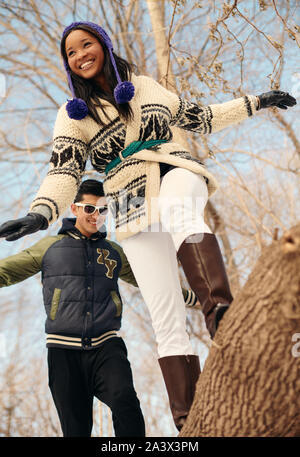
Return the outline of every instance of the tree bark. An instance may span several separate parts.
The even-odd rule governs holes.
[[[271,437],[276,436],[300,436],[300,342],[300,332],[300,306],[300,223],[269,246],[265,248],[246,284],[234,301],[221,322],[198,382],[194,400],[189,416],[180,436],[201,436],[205,437],[220,436],[224,437],[241,436]]]
[[[162,6],[165,4],[154,0],[147,0],[147,4],[154,36],[157,61],[157,65],[159,76],[159,83],[173,92],[177,93],[176,81],[171,67],[170,56],[170,45],[166,33],[166,28],[164,22],[164,16]],[[172,127],[173,141],[183,146],[187,149],[190,149],[186,138],[186,134],[183,130],[176,127]]]
[[[159,79],[161,84],[168,89],[172,90],[176,92],[176,85],[175,78],[171,69],[170,58],[170,45],[167,38],[166,31],[166,27],[164,23],[164,16],[162,7],[164,7],[164,2],[162,3],[155,0],[147,0],[147,4],[153,30],[154,36],[157,60],[157,64],[159,75]]]

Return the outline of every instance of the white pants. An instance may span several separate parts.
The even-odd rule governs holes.
[[[177,252],[182,242],[190,235],[200,233],[211,233],[210,229],[204,222],[204,209],[208,199],[207,187],[203,177],[188,170],[179,168],[175,168],[169,172],[162,178],[159,196],[160,224],[154,228],[148,227],[146,231],[140,232],[122,241],[122,246],[133,271],[142,295],[149,310],[157,343],[157,348],[159,357],[194,354],[186,329],[186,310],[180,283],[177,259]]]

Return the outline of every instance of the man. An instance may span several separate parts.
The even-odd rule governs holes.
[[[44,304],[47,316],[45,329],[47,336],[49,385],[58,414],[64,436],[90,436],[93,424],[92,415],[93,397],[95,396],[110,407],[116,436],[145,436],[145,425],[139,402],[134,387],[130,364],[127,358],[127,351],[124,341],[117,335],[121,325],[122,305],[118,284],[120,278],[137,287],[137,284],[126,257],[121,247],[116,243],[107,239],[104,225],[107,208],[102,183],[95,180],[86,180],[81,185],[71,209],[75,217],[63,219],[63,225],[56,236],[47,236],[28,249],[0,261],[0,287],[8,286],[19,282],[41,271],[42,275]],[[183,290],[187,306],[193,306],[196,302],[196,296],[190,291]]]

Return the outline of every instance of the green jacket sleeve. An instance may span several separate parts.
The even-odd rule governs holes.
[[[112,246],[113,248],[117,250],[121,258],[122,265],[120,271],[119,278],[136,287],[138,287],[134,274],[131,268],[128,260],[121,246],[116,243],[109,240],[109,242]]]
[[[41,269],[43,257],[45,253],[52,244],[61,237],[55,236],[50,236],[44,238],[29,248],[24,250],[17,254],[8,257],[0,261],[0,287],[3,287],[12,285],[22,281],[38,273]]]

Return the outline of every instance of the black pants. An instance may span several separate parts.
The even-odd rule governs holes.
[[[93,424],[93,397],[95,396],[101,401],[110,407],[116,437],[139,436],[145,436],[145,425],[139,402],[134,388],[131,368],[127,356],[127,351],[124,341],[119,337],[114,337],[102,343],[100,347],[89,351],[58,348],[48,348],[49,385],[59,417],[64,437],[90,436]]]

